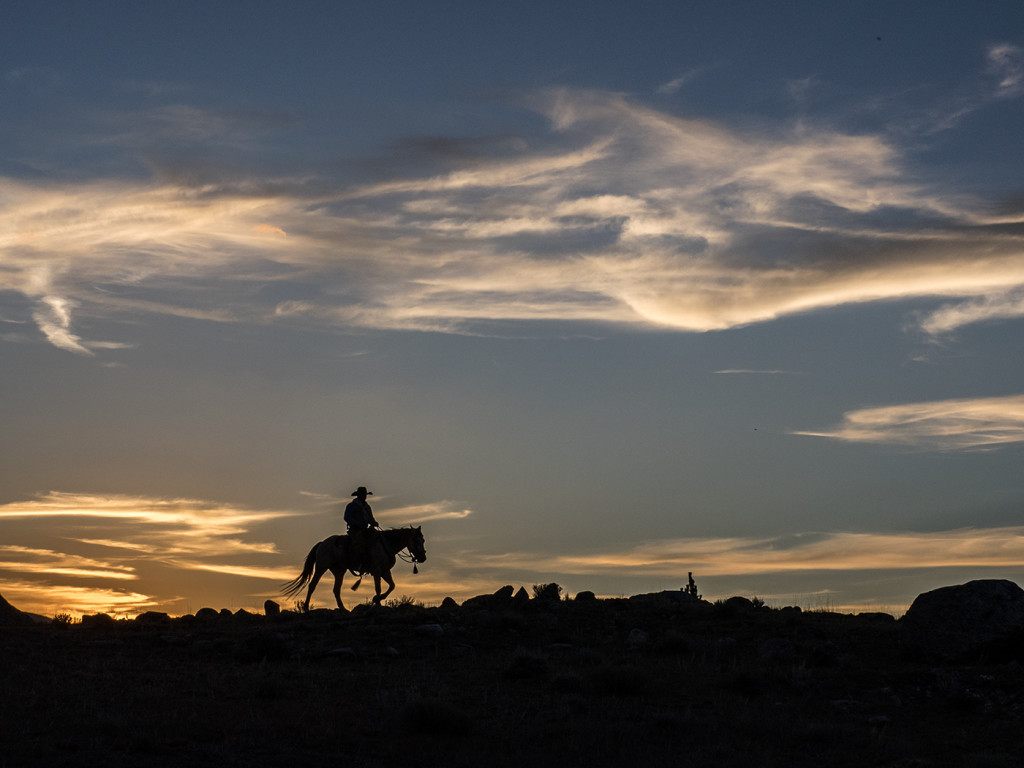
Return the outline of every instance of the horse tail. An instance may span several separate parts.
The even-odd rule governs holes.
[[[305,560],[302,572],[293,580],[282,585],[281,590],[281,594],[288,597],[294,596],[308,583],[314,571],[316,559],[317,551],[320,546],[323,542],[318,542],[311,549]]]

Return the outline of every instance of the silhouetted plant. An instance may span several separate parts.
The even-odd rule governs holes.
[[[74,617],[69,613],[57,613],[52,618],[53,624],[60,626],[65,626],[73,624],[75,621]]]
[[[423,604],[416,601],[412,596],[403,595],[398,598],[393,598],[389,599],[385,602],[385,606],[395,608],[399,608],[409,606],[423,606]]]
[[[702,595],[699,594],[693,576],[692,572],[688,572],[688,583],[684,590],[684,592],[699,600],[702,599]]]
[[[555,602],[559,601],[563,590],[561,586],[556,583],[550,583],[541,585],[533,585],[532,591],[534,599],[544,601]]]

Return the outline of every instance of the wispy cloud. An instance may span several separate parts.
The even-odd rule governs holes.
[[[11,561],[0,560],[0,570],[16,570],[23,573],[35,573],[103,579],[119,579],[132,580],[138,578],[134,568],[107,561],[101,561],[90,558],[62,553],[47,549],[30,548],[14,545],[0,545],[0,556],[13,556],[18,559]]]
[[[988,59],[990,71],[997,79],[996,96],[1001,97],[1014,97],[1020,95],[1024,86],[1024,49],[1016,45],[1007,43],[1000,43],[990,46],[988,53]]]
[[[272,561],[279,555],[276,544],[251,538],[254,527],[295,514],[289,511],[248,509],[193,499],[169,499],[120,495],[102,495],[49,492],[34,499],[0,505],[0,524],[8,541],[18,521],[33,520],[33,535],[45,535],[50,521],[60,533],[55,537],[66,544],[60,550],[11,544],[0,546],[0,584],[5,594],[15,582],[23,593],[35,589],[30,605],[56,603],[83,613],[98,600],[106,611],[112,605],[124,611],[154,605],[154,594],[166,589],[166,584],[153,582],[151,572],[154,567],[170,572],[211,571],[233,576],[280,582],[292,570]],[[138,583],[151,594],[141,595],[104,586],[109,580],[129,580]],[[104,553],[101,558],[80,554],[94,549]],[[44,580],[35,583],[24,580],[29,573]]]
[[[7,289],[31,300],[31,319],[17,308],[0,307],[6,319],[32,320],[49,343],[75,354],[92,355],[103,346],[85,337],[83,321],[129,313],[173,314],[219,322],[282,323],[341,329],[380,328],[479,333],[531,320],[614,324],[699,332],[740,326],[848,304],[928,298],[959,302],[911,320],[930,334],[946,333],[966,323],[1019,317],[1024,278],[1023,210],[992,215],[993,203],[915,179],[912,161],[893,138],[801,124],[781,124],[755,133],[700,119],[682,118],[610,92],[553,89],[535,94],[530,105],[549,118],[550,132],[491,157],[439,156],[450,166],[432,175],[401,177],[353,186],[308,176],[186,180],[162,176],[148,183],[112,180],[51,184],[0,178],[5,205],[0,222],[0,266]],[[224,117],[179,106],[153,116],[158,124],[198,142],[225,139],[234,130]],[[1006,97],[1019,86],[1021,57],[1015,46],[995,46],[988,57]],[[287,291],[264,290],[280,283]]]
[[[433,503],[407,506],[388,510],[389,520],[394,520],[397,525],[419,524],[425,522],[447,519],[465,519],[474,513],[464,506],[452,501],[440,501]]]
[[[178,597],[166,594],[169,586],[174,589],[185,576],[216,574],[220,579],[251,580],[268,588],[268,596],[275,596],[279,584],[293,578],[310,543],[304,543],[302,552],[281,553],[276,543],[256,539],[256,527],[303,513],[282,510],[258,510],[200,500],[50,492],[30,500],[0,505],[0,534],[9,542],[14,534],[27,535],[17,524],[32,521],[32,537],[45,536],[60,543],[53,547],[28,546],[15,543],[0,545],[0,592],[13,602],[12,593],[26,601],[20,608],[47,613],[64,610],[82,613],[98,610],[133,613],[160,605],[166,610]],[[453,501],[389,508],[388,521],[396,525],[465,518],[473,512]],[[109,587],[109,581],[132,581],[134,589],[147,594]],[[341,500],[322,494],[306,493],[316,501],[334,504]]]
[[[990,450],[1006,445],[1024,442],[1024,394],[999,397],[948,400],[867,408],[846,413],[841,424],[831,430],[794,432],[794,434],[824,437],[843,441],[899,445],[922,450]]]
[[[572,555],[538,552],[518,552],[474,558],[468,555],[464,565],[468,568],[492,570],[527,570],[542,574],[598,575],[605,574],[659,576],[677,578],[691,570],[706,576],[726,576],[813,571],[907,570],[911,569],[1017,567],[1024,561],[1024,526],[984,529],[966,529],[928,533],[826,533],[755,539],[749,538],[684,539],[651,541],[618,550]]]
[[[721,369],[713,371],[716,374],[750,374],[773,375],[797,375],[801,372],[778,369]]]
[[[967,301],[947,304],[934,311],[922,315],[918,321],[920,329],[930,336],[936,338],[945,336],[965,326],[986,321],[1006,320],[1024,317],[1024,289],[1016,288],[1005,292],[996,291],[988,295]]]
[[[91,614],[102,612],[114,615],[127,614],[135,615],[146,610],[155,609],[163,602],[151,595],[130,591],[101,587],[64,585],[57,591],[53,587],[34,582],[4,579],[2,583],[4,598],[20,609],[49,617],[58,613]]]

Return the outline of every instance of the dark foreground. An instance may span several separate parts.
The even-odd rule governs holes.
[[[428,608],[402,604],[344,615],[327,611],[271,617],[203,611],[197,616],[0,628],[0,766],[406,766],[539,768],[545,766],[937,766],[1004,767],[1024,765],[1024,670],[1016,660],[937,664],[902,648],[898,622],[885,615],[846,615],[757,608],[742,600],[715,606],[654,597],[647,600],[527,601]]]

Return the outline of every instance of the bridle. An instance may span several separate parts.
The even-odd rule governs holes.
[[[405,547],[389,552],[389,555],[396,557],[404,562],[413,564],[413,573],[419,573],[415,563],[424,562],[411,551],[407,552],[403,551]],[[391,549],[387,544],[387,538],[382,536],[382,539],[386,549]],[[411,531],[414,529],[410,528],[406,529]]]

